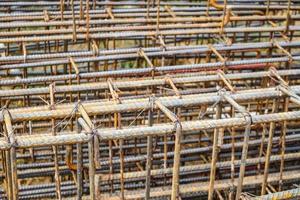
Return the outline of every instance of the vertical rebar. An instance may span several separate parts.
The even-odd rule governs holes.
[[[151,175],[152,161],[153,157],[152,159],[153,137],[151,136],[147,136],[147,152],[146,169],[146,183],[145,199],[148,200],[150,199],[151,179]],[[153,98],[152,98],[149,99],[150,104],[150,108],[148,112],[148,126],[152,126],[153,124],[153,106],[154,102]]]
[[[83,164],[82,145],[83,144],[80,143],[76,144],[77,150],[76,152],[77,156],[77,198],[75,199],[80,200],[82,199],[83,191]],[[76,130],[78,134],[81,132],[80,124],[79,123],[77,118],[76,121]]]
[[[264,195],[266,192],[267,183],[270,163],[270,158],[272,149],[273,139],[274,132],[275,128],[275,122],[271,122],[270,124],[269,131],[268,145],[267,147],[265,164],[264,171],[263,179],[262,184],[261,191],[261,195]],[[275,113],[277,111],[278,105],[278,100],[276,99],[273,100],[272,113]]]
[[[245,171],[246,164],[248,151],[248,147],[249,137],[251,129],[251,117],[249,116],[245,116],[246,120],[248,124],[246,126],[244,134],[244,138],[242,152],[241,162],[240,166],[238,182],[237,186],[236,197],[235,199],[238,200],[240,199],[241,191],[242,193],[243,182]]]
[[[214,186],[216,171],[216,164],[219,151],[218,142],[219,133],[219,129],[215,128],[214,130],[213,139],[213,145],[212,156],[210,174],[209,188],[208,195],[208,200],[212,200],[213,199],[214,191]],[[218,103],[216,106],[216,119],[220,119],[221,117],[222,111],[222,107],[221,103]]]

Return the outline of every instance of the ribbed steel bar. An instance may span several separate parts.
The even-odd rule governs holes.
[[[183,53],[181,54],[188,53],[206,53],[210,51],[207,45],[190,45],[186,46],[165,46],[165,52],[163,52],[161,47],[150,47],[132,48],[112,49],[108,50],[106,49],[102,49],[97,52],[100,56],[105,56],[114,55],[135,53],[137,55],[138,50],[143,50],[150,57],[154,56],[158,56],[178,54]],[[220,51],[249,50],[253,49],[253,50],[265,48],[269,48],[273,46],[272,42],[249,42],[247,43],[234,43],[230,45],[222,44],[214,44],[213,46],[216,50]],[[66,52],[53,53],[33,54],[26,54],[26,61],[38,59],[38,60],[56,58],[79,57],[94,56],[95,52],[93,51],[80,51],[76,50],[78,51]],[[20,55],[9,55],[11,56],[0,57],[0,62],[17,61],[24,61],[24,56]],[[296,41],[292,41],[288,42],[282,41],[277,44],[285,48],[291,47],[292,48],[296,48],[300,46],[300,42]],[[111,57],[111,59],[126,59],[126,57]],[[56,63],[59,64],[66,64],[64,63]],[[154,53],[157,52],[157,54]]]
[[[93,33],[89,34],[89,39],[120,39],[133,38],[139,36],[151,36],[155,37],[158,33],[155,31],[130,31],[126,32],[106,33]],[[73,35],[69,33],[69,35],[47,36],[28,37],[0,38],[0,43],[13,43],[28,42],[32,42],[62,40],[73,40]],[[275,32],[284,32],[287,28],[284,26],[279,26],[275,27],[269,26],[271,27],[255,27],[235,28],[237,27],[229,28],[224,28],[223,30],[224,34],[243,33],[252,33]],[[172,30],[165,30],[159,32],[163,36],[186,35],[209,34],[218,34],[221,30],[220,28],[215,28],[213,29],[192,29],[180,30],[176,29]],[[300,26],[289,26],[289,32],[295,32],[300,31]],[[75,36],[78,40],[82,39],[86,39],[86,34],[79,33]],[[5,28],[5,25],[0,24],[0,28]],[[85,22],[81,23],[78,22],[78,25],[84,25]],[[59,23],[55,26],[62,26],[64,25]]]
[[[98,131],[98,135],[101,140],[115,139],[135,137],[144,137],[152,135],[158,135],[169,134],[173,132],[174,126],[171,124],[166,124],[162,125],[155,125],[151,127],[143,127],[143,130],[139,127],[134,128],[130,129],[114,130],[106,130]],[[216,128],[224,128],[234,126],[243,126],[247,125],[247,120],[239,117],[240,118],[235,118],[215,120],[207,120],[187,122],[182,122],[182,130],[185,131],[202,130]],[[254,124],[263,123],[267,123],[285,120],[297,120],[300,116],[298,110],[293,112],[281,113],[262,115],[252,116],[252,123]]]
[[[206,182],[202,182],[204,183],[194,183],[182,185],[180,189],[181,193],[192,193],[197,191],[201,191],[206,192],[208,188],[208,183]],[[171,190],[168,186],[168,188],[153,188],[152,195],[152,197],[170,196]],[[262,178],[262,177],[263,176],[260,175],[256,176],[248,176],[245,178],[244,187],[246,186],[253,185],[259,185]],[[136,191],[126,195],[125,198],[128,199],[144,198],[144,194],[142,191],[138,190]],[[296,174],[300,172],[298,171],[290,171],[285,174],[284,179],[285,180],[292,179],[296,179],[300,177],[297,175]],[[223,189],[228,188],[227,180],[224,180],[216,182],[216,188],[219,189]],[[273,183],[279,180],[279,174],[277,173],[272,173],[272,175],[269,181],[269,183]],[[103,197],[103,198],[110,199],[115,199],[116,197],[117,196],[111,197],[108,195],[104,196]],[[236,185],[237,180],[236,178],[234,184]]]
[[[74,62],[77,63],[94,62],[110,60],[119,59],[117,60],[130,59],[134,59],[139,58],[138,52],[139,48],[131,48],[133,49],[113,50],[108,51],[104,50],[100,52],[102,55],[96,57],[84,58],[74,58]],[[159,56],[169,56],[177,54],[195,54],[206,53],[210,51],[207,45],[200,45],[202,46],[180,47],[168,47],[165,52],[161,52],[161,48],[146,48],[142,50],[149,53],[146,55],[152,58]],[[4,65],[6,64],[1,65],[0,69],[11,69],[48,66],[55,65],[66,64],[70,64],[69,59],[58,59],[60,60],[48,61],[42,61],[30,63],[14,64]],[[215,45],[216,50],[221,51],[248,50],[262,48],[268,48],[272,47],[272,43],[251,43],[246,45],[238,44],[234,44],[230,46],[222,45]],[[65,57],[87,56],[88,55],[92,56],[93,52],[81,53],[71,52],[73,53],[49,54],[44,56],[42,55],[27,55],[26,58],[31,59],[41,59],[43,58],[48,59],[52,57],[56,58]],[[251,64],[261,62],[261,63],[272,62],[280,62],[289,61],[285,59],[282,60],[278,58],[268,59],[261,58],[263,59],[248,60],[250,61],[248,63],[245,59],[242,64],[241,61],[228,61],[227,64],[228,66],[232,65]],[[299,42],[290,42],[288,43],[282,42],[278,44],[285,48],[292,47],[296,48],[300,46]],[[220,67],[220,63],[212,63],[193,65],[189,66],[197,66],[205,68],[214,67]],[[6,57],[0,58],[0,61],[19,60],[24,60],[24,56],[13,56],[11,57]],[[147,73],[147,69],[144,71],[138,72],[144,69],[131,69],[129,70],[125,71],[121,74],[127,74],[125,73],[131,74],[127,72],[132,70],[132,74],[141,73]],[[115,72],[102,72],[104,73],[108,73],[107,76],[115,76],[118,74],[118,70]],[[158,72],[164,71],[164,67],[157,68]],[[89,76],[88,75],[82,74],[80,75],[84,78]],[[299,57],[294,55],[293,59],[297,60]],[[169,70],[173,68],[172,66],[168,66]],[[188,69],[188,65],[186,65],[185,69]],[[174,71],[177,67],[174,67]],[[111,54],[113,55],[106,55]]]
[[[160,30],[188,28],[192,29],[199,28],[219,28],[219,24],[223,17],[195,17],[191,18],[186,17],[182,18],[163,18],[160,23],[167,23],[160,26]],[[156,19],[151,19],[147,20],[143,19],[128,19],[124,20],[120,19],[116,19],[112,20],[104,20],[106,21],[91,20],[91,25],[103,26],[113,24],[118,24],[118,26],[110,27],[104,27],[90,28],[90,32],[97,32],[128,31],[151,30],[155,29],[155,25],[137,25],[127,26],[121,25],[130,23],[134,24],[149,23],[154,23]],[[38,30],[2,32],[0,32],[0,37],[15,37],[20,36],[41,35],[45,34],[49,35],[60,34],[69,34],[73,32],[72,28],[67,28],[63,29]],[[41,23],[23,22],[22,24],[10,22],[11,23],[3,23],[0,25],[0,29],[30,27],[65,26],[69,26],[73,23],[70,21],[65,21],[63,22],[55,22],[49,23],[39,22]],[[234,16],[229,19],[233,22],[255,21],[253,22],[269,20],[280,21],[285,21],[287,17],[281,16],[244,16],[234,17]],[[293,20],[300,20],[300,15],[294,15],[290,18]],[[78,33],[85,33],[87,28],[83,28],[78,31]],[[78,25],[82,25],[85,21],[77,20]],[[187,24],[188,21],[193,21],[195,24]],[[186,24],[170,24],[172,23],[186,23]],[[241,25],[240,28],[244,28]],[[204,23],[209,22],[211,23]]]
[[[48,106],[44,106],[29,108],[12,109],[11,112],[12,117],[15,122],[19,121],[23,121],[49,119],[52,117],[57,118],[61,118],[65,117],[72,112],[74,108],[77,104],[64,104],[62,105],[57,105],[57,110],[48,110]],[[145,109],[149,109],[148,98],[141,99],[129,100],[123,100],[121,104],[115,104],[111,101],[101,102],[97,102],[83,103],[86,110],[89,115],[93,115],[120,112],[135,111]],[[179,99],[176,97],[164,97],[158,98],[162,103],[168,107],[193,106],[204,104],[212,104],[220,100],[220,96],[213,94],[197,94],[193,95],[186,95]],[[273,88],[258,89],[250,90],[246,90],[230,95],[234,100],[239,102],[248,101],[262,100],[268,98],[284,97],[274,86]],[[300,92],[300,86],[292,86],[291,88],[294,93],[299,94]],[[0,116],[0,122],[4,118]]]
[[[152,1],[121,0],[115,1],[85,0],[25,1],[1,0],[0,5],[0,134],[0,173],[0,198],[5,200],[16,199],[46,199],[50,198],[97,199],[183,199],[245,199],[250,196],[255,199],[292,197],[296,199],[299,194],[293,188],[299,179],[300,101],[299,67],[300,5],[296,0],[262,0]]]
[[[72,144],[88,142],[90,139],[89,133],[75,134],[71,132],[66,132],[68,133],[53,136],[48,134],[27,136],[16,136],[15,139],[16,143],[14,146],[18,148],[23,148],[53,145]],[[100,140],[126,139],[159,135],[168,134],[172,133],[175,125],[169,124],[160,124],[149,127],[144,126],[131,128],[125,128],[121,130],[109,129],[111,130],[97,130],[97,134]],[[244,118],[240,117],[235,118],[211,120],[207,120],[186,122],[182,122],[182,132],[189,131],[202,130],[216,128],[223,128],[235,126],[244,126],[248,123]],[[275,122],[287,120],[296,120],[300,119],[300,111],[292,111],[283,113],[269,114],[252,116],[252,123],[254,124]],[[11,144],[4,140],[0,138],[0,149],[5,150],[11,148]]]
[[[30,177],[31,174],[35,175],[36,174],[45,173],[49,173],[53,172],[52,165],[53,167],[53,163],[49,162],[50,163],[34,163],[18,165],[18,169],[20,170],[19,175],[21,177]],[[209,152],[213,148],[209,147],[200,147],[202,148],[197,148],[185,150],[181,150],[181,155],[185,157],[189,155]],[[146,160],[146,155],[136,156],[129,156],[124,157],[124,163],[131,163]],[[140,178],[144,177],[144,172],[128,172],[124,174],[124,179],[136,178]],[[299,141],[299,134],[294,135],[287,135],[287,141],[289,143]],[[261,142],[258,138],[257,140],[253,140],[249,142],[250,148],[256,148]],[[117,179],[120,178],[120,174],[116,174],[111,177],[104,175],[101,177],[103,181],[109,180],[109,178]],[[103,168],[103,172],[109,165],[109,161],[105,159],[101,159],[101,165]],[[164,154],[160,153],[152,155],[154,159],[157,160],[160,158],[163,158]],[[225,144],[220,147],[222,150],[231,149],[233,145]],[[114,158],[112,163],[116,166],[120,163],[118,158]],[[239,149],[243,146],[242,142],[237,142],[235,147]],[[280,137],[274,137],[274,144],[278,143]],[[60,169],[67,169],[67,167],[63,167],[65,162],[58,163],[61,165]],[[168,152],[168,157],[172,158],[175,152]],[[132,145],[125,147],[129,149],[132,148]],[[40,154],[41,158],[47,154]],[[181,144],[183,145],[189,141],[185,141]],[[88,167],[88,166],[85,159],[85,166]],[[41,169],[43,167],[49,167],[51,168]],[[154,176],[157,170],[153,170]],[[98,171],[101,175],[102,169]],[[84,153],[88,150],[84,149]],[[40,155],[37,152],[36,156]],[[62,156],[63,154],[66,152],[62,152]],[[165,172],[171,172],[169,170]],[[101,150],[105,151],[103,148]],[[51,153],[48,154],[51,155]]]
[[[200,165],[196,165],[186,166],[180,167],[180,173],[191,171],[206,170],[207,170],[211,168],[210,164],[204,164]],[[146,171],[140,171],[142,172],[126,173],[124,174],[124,178],[128,179],[141,177],[139,178],[145,177],[146,173]],[[166,174],[171,174],[172,172],[172,168],[169,168],[165,169],[160,169],[152,170],[151,173],[152,176],[156,176]],[[246,165],[254,165],[265,161],[265,157],[257,159],[258,158],[252,158],[248,159]],[[227,161],[225,162],[220,162],[216,163],[216,168],[223,168],[227,167],[228,168],[232,165],[231,161]],[[288,160],[289,159],[293,159],[298,158],[300,157],[299,153],[294,153],[296,154],[287,154],[285,158]],[[280,155],[273,155],[275,156],[271,156],[270,161],[272,162],[276,162],[280,160]],[[235,166],[239,166],[241,164],[241,160],[235,160],[234,164]],[[111,177],[107,176],[102,176],[101,179],[103,181],[109,180]],[[119,179],[120,174],[114,174],[112,179]]]
[[[86,83],[78,85],[64,86],[55,86],[55,93],[73,92],[92,91],[94,90],[101,91],[109,89],[107,83],[99,82],[101,83]],[[125,90],[125,89],[129,89],[133,87],[138,88],[142,88],[154,86],[159,87],[157,86],[162,86],[167,84],[165,78],[160,78],[162,79],[146,80],[122,81],[115,81],[114,84],[117,88]],[[41,87],[37,88],[19,89],[6,90],[0,91],[0,97],[12,97],[22,95],[34,95],[49,94],[49,87]],[[222,80],[219,75],[209,75],[203,76],[190,76],[186,77],[172,78],[173,84],[194,84],[206,82],[218,81]],[[267,70],[262,72],[236,73],[226,75],[226,78],[230,80],[238,80],[245,81],[251,79],[258,79],[256,78],[262,79],[270,76],[270,74]],[[293,69],[291,70],[278,70],[278,74],[281,76],[295,76],[295,77],[300,75],[300,69]],[[29,83],[33,83],[33,81],[29,79],[27,82]],[[6,81],[2,81],[3,85],[7,85],[3,83]]]
[[[300,189],[298,188],[294,188],[296,189],[285,190],[285,191],[273,193],[257,197],[252,198],[250,199],[257,200],[279,200],[292,199],[296,198],[300,196]]]
[[[160,16],[164,17],[164,22],[182,22],[189,21],[186,19],[180,19],[180,17],[189,18],[189,20],[194,19],[192,20],[198,21],[196,17],[200,17],[205,14],[206,8],[200,7],[191,7],[187,8],[181,7],[183,8],[173,8],[174,13],[176,14],[177,18],[167,21],[170,16],[170,14],[163,8],[160,9]],[[5,22],[23,20],[32,21],[30,20],[35,20],[44,21],[44,12],[34,12],[32,13],[14,13],[8,14],[4,13],[0,13],[0,21]],[[130,18],[141,17],[146,17],[147,9],[139,8],[141,9],[137,9],[131,8],[133,9],[111,9],[115,17],[119,19],[124,18],[129,18],[127,23],[131,22]],[[257,10],[238,10],[234,12],[238,15],[241,15],[242,18],[232,16],[232,20],[243,19],[244,15],[248,15],[255,14],[259,15],[256,18],[257,19],[260,20],[266,17],[260,16],[261,12]],[[109,16],[104,9],[100,10],[90,10],[90,19],[105,19],[109,17]],[[48,11],[50,19],[56,19],[59,17],[60,13],[53,11]],[[150,8],[149,13],[150,19],[157,17],[157,9]],[[216,16],[221,15],[221,12],[210,8],[210,12],[212,16]],[[64,19],[68,20],[72,18],[70,11],[64,11]],[[277,15],[269,17],[275,20],[284,20],[284,17]],[[74,11],[75,19],[78,20],[80,19],[80,11]],[[146,21],[140,18],[140,22],[144,22]],[[249,17],[249,19],[256,19],[254,17]],[[292,16],[293,20],[298,17]],[[115,23],[113,20],[111,23]]]

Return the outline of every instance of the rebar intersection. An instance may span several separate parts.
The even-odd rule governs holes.
[[[1,152],[0,199],[148,199],[236,199],[299,199],[300,158],[300,128],[299,39],[300,3],[294,0],[280,0],[168,1],[157,0],[137,1],[102,1],[96,0],[24,1],[2,0],[0,4],[0,81],[1,127],[0,148]]]

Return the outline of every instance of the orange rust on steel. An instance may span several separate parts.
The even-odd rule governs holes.
[[[140,1],[122,0],[118,1],[64,0],[24,1],[8,0],[0,2],[0,134],[0,182],[1,198],[8,199],[106,199],[136,199],[169,198],[173,200],[188,199],[245,199],[250,196],[273,197],[280,194],[290,195],[299,177],[300,167],[296,164],[300,157],[300,85],[298,64],[300,57],[297,53],[300,47],[299,7],[294,1],[270,0],[264,3],[259,0],[250,1],[238,0],[209,0],[203,2],[154,0]],[[296,193],[289,197],[298,198]]]

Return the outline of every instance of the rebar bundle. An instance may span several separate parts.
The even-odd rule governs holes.
[[[0,199],[8,200],[51,199],[88,199],[92,200],[137,199],[171,199],[240,200],[299,199],[300,161],[300,67],[300,3],[296,0],[208,0],[204,1],[192,0],[171,1],[167,0],[150,0],[144,1],[126,0],[112,1],[90,0],[27,0],[23,1],[1,0],[0,5],[0,152]]]

